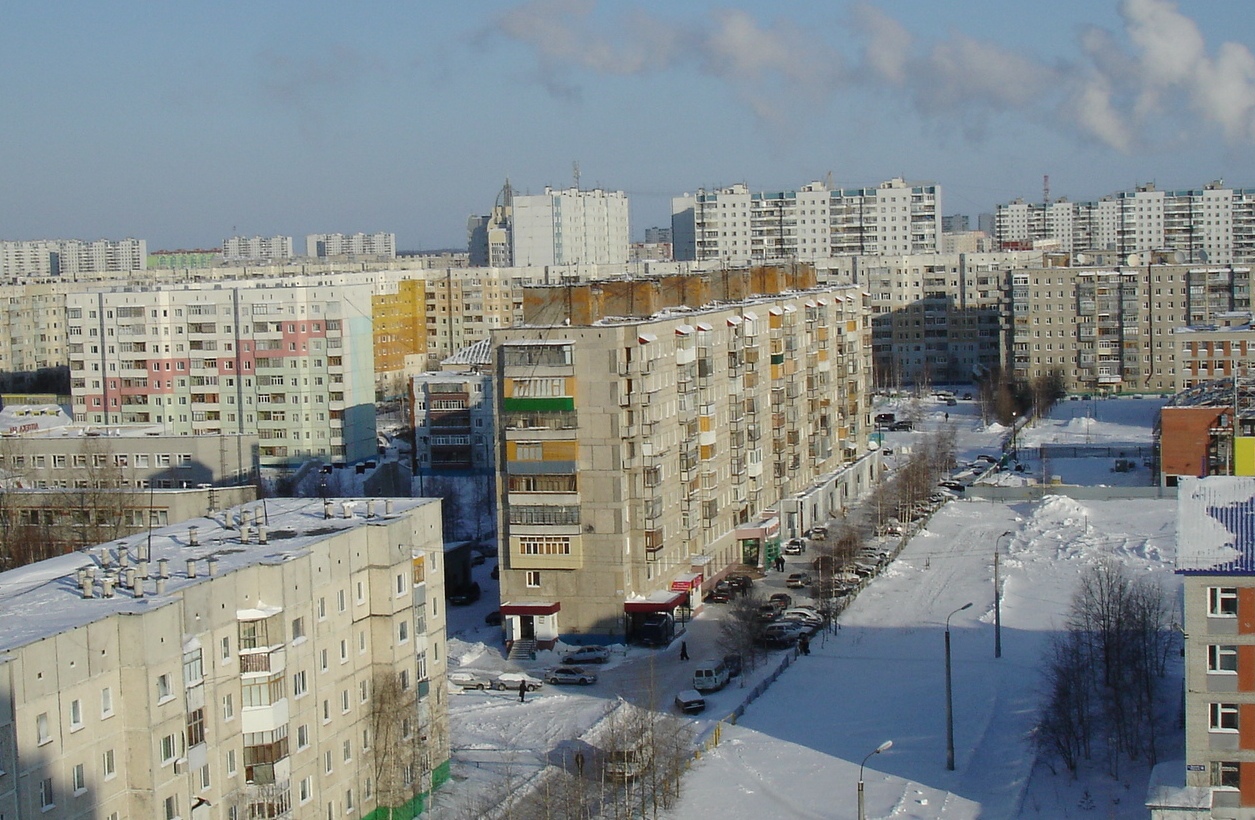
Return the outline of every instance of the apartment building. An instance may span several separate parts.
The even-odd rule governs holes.
[[[348,257],[372,257],[388,259],[396,259],[396,245],[395,234],[380,232],[366,234],[360,233],[348,235],[339,233],[323,234],[311,234],[306,236],[306,256],[313,258]]]
[[[622,264],[628,261],[629,231],[629,205],[627,195],[621,191],[569,189],[556,190],[547,186],[541,195],[512,194],[508,219],[511,248],[510,259],[514,265],[525,267],[564,265]]]
[[[1219,379],[1232,379],[1236,374],[1242,381],[1255,377],[1250,365],[1255,359],[1255,330],[1252,326],[1250,312],[1232,313],[1221,319],[1221,324],[1177,328],[1172,336],[1176,369],[1175,391],[1179,392]]]
[[[65,296],[69,289],[68,283],[45,281],[11,283],[0,285],[0,327],[5,328],[0,334],[0,372],[30,372],[45,368],[63,366],[66,361]]]
[[[421,499],[334,503],[270,499],[265,506],[251,505],[0,574],[6,592],[0,610],[0,815],[7,817],[232,820],[254,817],[379,817],[413,817],[448,773],[439,504]]]
[[[714,191],[699,190],[696,194],[686,194],[672,199],[672,230],[676,260],[717,261],[732,265],[764,260],[793,258],[812,261],[832,256],[936,253],[941,232],[940,187],[932,184],[915,184],[896,177],[875,187],[829,189],[825,183],[812,182],[795,191],[751,193],[747,185],[739,184]]]
[[[256,236],[250,237],[236,236],[224,240],[222,244],[222,257],[226,262],[254,261],[280,261],[293,259],[295,255],[292,236],[281,236],[268,237]]]
[[[1151,264],[1144,266],[1068,267],[1066,258],[1057,266],[1010,271],[1010,323],[1007,366],[1016,381],[1026,381],[1060,370],[1070,390],[1109,392],[1173,392],[1176,388],[1178,366],[1173,336],[1176,330],[1224,312],[1250,309],[1249,268]]]
[[[1192,805],[1210,809],[1210,818],[1255,818],[1255,744],[1249,728],[1255,720],[1255,631],[1250,626],[1255,617],[1255,542],[1247,522],[1255,510],[1255,479],[1243,477],[1182,478],[1178,490],[1178,520],[1184,523],[1178,533],[1177,571],[1184,581],[1185,685],[1185,788],[1198,791]]]
[[[1160,191],[1152,184],[1138,186],[1132,191],[1120,192],[1093,202],[1071,202],[1064,200],[1042,203],[1027,203],[1020,199],[997,207],[995,234],[1001,248],[1028,248],[1039,242],[1051,242],[1064,252],[1083,252],[1092,249],[1113,250],[1125,257],[1167,249],[1182,253],[1180,261],[1226,264],[1255,262],[1255,189],[1233,189],[1216,180],[1197,190]]]
[[[1230,378],[1203,382],[1175,395],[1160,411],[1156,434],[1159,482],[1164,486],[1177,486],[1182,477],[1231,476],[1255,476],[1255,384],[1239,378],[1235,389],[1234,379]]]
[[[61,276],[72,279],[82,274],[141,271],[147,267],[147,244],[145,240],[129,238],[121,240],[98,240],[92,241],[72,240],[0,241],[0,277],[38,277]]]
[[[157,424],[169,435],[256,434],[260,441],[258,456],[262,467],[289,468],[312,459],[352,463],[376,452],[371,304],[371,286],[328,279],[324,284],[303,285],[259,282],[155,288],[127,288],[72,294],[67,301],[68,349],[75,421],[92,424]]]
[[[737,565],[762,566],[774,558],[781,539],[828,518],[871,484],[878,463],[868,452],[870,331],[863,292],[847,286],[784,292],[785,270],[716,276],[529,289],[528,305],[555,323],[499,330],[492,337],[499,395],[497,403],[502,607],[508,640],[543,641],[566,635],[582,640],[631,639],[650,615],[669,614],[681,620],[701,603],[702,591]],[[740,289],[777,296],[725,298]]]

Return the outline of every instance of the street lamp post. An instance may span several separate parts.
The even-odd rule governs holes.
[[[886,740],[871,752],[866,755],[861,764],[860,768],[857,791],[858,820],[865,820],[864,795],[864,786],[863,773],[865,764],[870,757],[888,750],[893,746],[893,740]]]
[[[951,646],[949,621],[952,616],[971,607],[973,602],[969,602],[947,614],[945,625],[944,641],[945,647],[945,682],[946,704],[947,756],[947,770],[953,771],[955,767],[954,758],[954,744],[951,669]]]
[[[1012,531],[1006,531],[999,536],[995,543],[994,568],[994,591],[995,623],[995,658],[1001,658],[1002,654],[1001,643],[1001,612],[1000,599],[1001,601],[999,566],[1000,551],[999,546],[1002,538],[1012,535]]]

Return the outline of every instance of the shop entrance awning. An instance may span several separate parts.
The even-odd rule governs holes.
[[[503,603],[500,609],[503,616],[513,615],[518,616],[524,615],[537,616],[552,615],[560,611],[560,602],[541,602],[539,603]]]
[[[679,606],[685,604],[688,598],[688,591],[658,591],[645,598],[628,601],[624,603],[624,611],[628,613],[641,613],[670,612]]]

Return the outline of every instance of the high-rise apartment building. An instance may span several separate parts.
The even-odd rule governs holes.
[[[6,593],[0,603],[0,815],[9,818],[161,818],[412,817],[423,809],[431,789],[448,778],[442,554],[439,505],[430,499],[344,502],[272,499],[147,532],[0,574]]]
[[[775,557],[781,536],[794,535],[844,508],[845,498],[866,489],[875,473],[874,457],[868,455],[870,335],[865,296],[854,286],[783,291],[783,270],[772,281],[712,276],[529,289],[529,305],[555,323],[493,332],[499,394],[497,418],[499,469],[502,608],[509,640],[551,639],[561,635],[631,638],[650,614],[684,614],[700,604],[703,590],[737,565],[761,566]],[[728,300],[737,290],[782,294]]]
[[[67,240],[0,241],[0,277],[41,277],[58,276],[73,278],[80,274],[141,271],[147,267],[147,244],[145,240],[129,239],[97,241]]]
[[[68,350],[75,420],[90,423],[151,423],[174,435],[211,435],[223,432],[256,434],[260,440],[259,461],[265,467],[290,467],[314,458],[342,463],[359,460],[376,453],[371,286],[330,279],[321,284],[300,285],[284,280],[269,288],[266,282],[156,288],[125,288],[74,294],[67,299]]]
[[[312,234],[306,236],[306,256],[313,258],[346,257],[366,257],[390,259],[396,258],[396,245],[395,234],[378,232],[370,234],[358,233],[350,235],[337,233],[331,234]]]
[[[1230,189],[1217,180],[1199,189],[1160,192],[1154,185],[1142,185],[1131,191],[1119,192],[1095,202],[1069,202],[1065,200],[1038,204],[1017,200],[997,208],[995,232],[1000,248],[1029,248],[1045,242],[1063,251],[1074,253],[1096,250],[1113,250],[1135,266],[1127,257],[1168,250],[1180,252],[1179,261],[1218,264],[1255,262],[1255,189]]]
[[[936,252],[941,231],[940,187],[932,184],[914,184],[897,177],[872,188],[846,188],[830,190],[824,183],[813,182],[794,191],[752,193],[743,183],[715,191],[701,191],[672,199],[672,226],[676,260],[716,261],[739,265],[755,260],[792,258],[810,260],[849,255],[915,254]]]
[[[627,195],[621,191],[568,189],[558,190],[546,187],[541,195],[525,195],[513,193],[510,219],[511,263],[523,267],[565,265],[620,264],[628,262],[629,230],[629,205]]]
[[[1006,342],[1007,366],[1015,381],[1026,381],[1058,370],[1070,389],[1102,392],[1143,391],[1170,392],[1177,387],[1177,362],[1173,336],[1177,328],[1208,323],[1226,312],[1250,310],[1250,268],[1150,264],[1143,266],[1074,267],[1062,266],[1014,270],[1009,273],[1009,335]]]
[[[260,236],[246,237],[238,236],[225,239],[222,245],[223,258],[227,263],[245,261],[281,261],[295,258],[292,236],[282,236],[264,237]]]

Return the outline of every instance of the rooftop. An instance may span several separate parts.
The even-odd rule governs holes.
[[[1212,476],[1205,478],[1181,478],[1178,492],[1177,572],[1185,574],[1255,575],[1255,477]]]
[[[306,554],[315,543],[343,532],[388,520],[437,500],[405,498],[370,501],[362,499],[329,499],[331,518],[326,518],[322,499],[267,499],[187,521],[0,573],[0,653],[118,614],[134,614],[175,602],[180,591],[228,572],[258,564],[278,564]],[[147,553],[148,581],[139,585],[142,595],[127,587],[123,567],[129,566],[142,574],[141,558]],[[167,561],[167,575],[156,592],[162,561]],[[258,524],[266,528],[266,543],[258,543]],[[90,579],[91,597],[85,597],[83,588]],[[112,589],[112,597],[105,597],[106,585]]]

